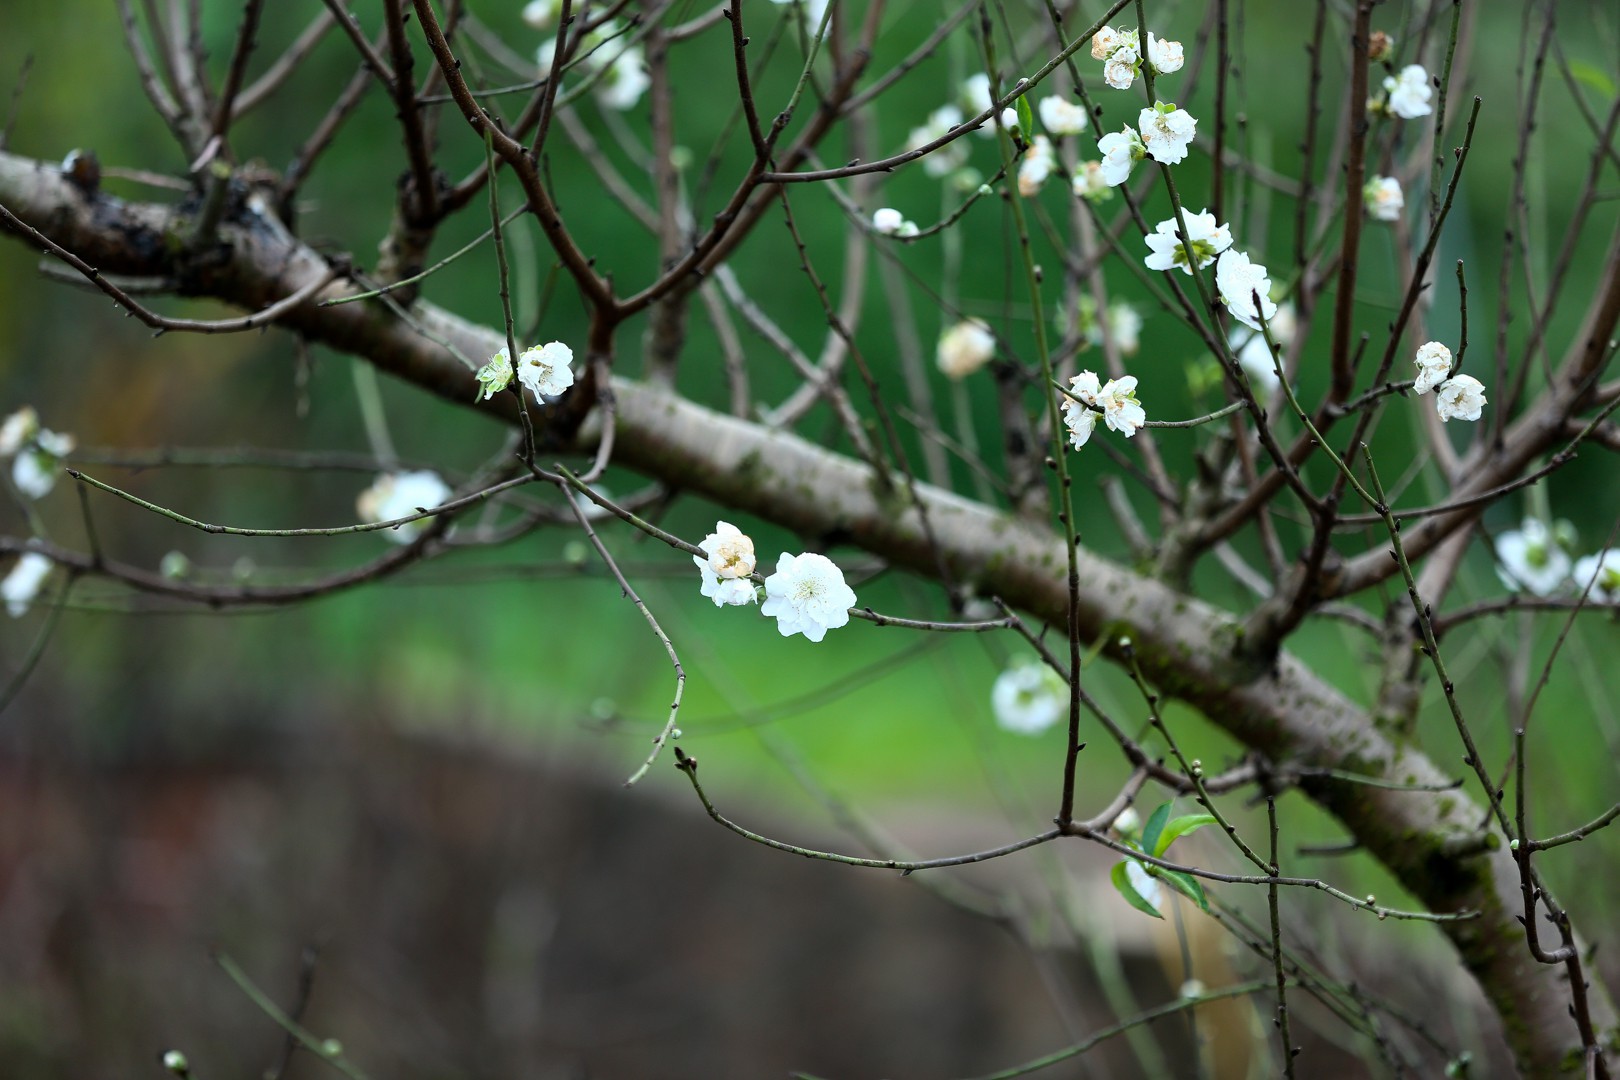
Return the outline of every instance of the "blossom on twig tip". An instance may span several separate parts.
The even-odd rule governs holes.
[[[842,627],[849,622],[849,609],[856,604],[856,596],[846,583],[841,571],[829,558],[815,553],[803,553],[795,557],[783,552],[779,557],[776,572],[765,579],[766,598],[760,612],[777,619],[779,632],[785,637],[800,633],[813,642],[821,642],[827,630]]]

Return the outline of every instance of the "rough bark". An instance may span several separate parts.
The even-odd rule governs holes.
[[[1246,668],[1235,659],[1241,624],[1231,615],[1081,548],[1079,627],[1088,640],[1107,637],[1106,656],[1128,635],[1143,671],[1169,696],[1182,700],[1285,771],[1290,765],[1361,773],[1394,783],[1441,785],[1450,780],[1427,756],[1386,736],[1369,715],[1285,651],[1268,671]],[[1419,793],[1311,779],[1300,785],[1433,912],[1476,910],[1478,918],[1441,924],[1501,1016],[1503,1032],[1526,1076],[1555,1076],[1578,1064],[1580,1047],[1560,967],[1537,964],[1529,955],[1519,923],[1518,872],[1503,845],[1483,851],[1473,841],[1483,808],[1464,792]],[[820,545],[851,544],[922,576],[937,577],[941,561],[929,545],[917,506],[886,500],[869,467],[790,434],[726,415],[635,381],[615,377],[618,411],[615,462],[796,531]],[[268,305],[327,272],[327,263],[248,200],[220,231],[220,249],[176,264],[188,218],[173,207],[123,202],[74,188],[55,166],[0,153],[0,200],[15,214],[104,272],[178,279],[187,293],[215,297],[251,311]],[[1056,625],[1064,625],[1067,605],[1062,540],[1052,532],[940,489],[917,485],[948,573]],[[288,329],[359,357],[460,407],[475,407],[473,373],[441,347],[372,302],[322,308],[313,299],[280,320]],[[497,351],[502,335],[421,301],[412,312],[424,327],[478,359]],[[1591,988],[1593,1020],[1610,1044],[1618,1036],[1615,1007],[1603,987]],[[354,290],[339,281],[321,295],[338,296]]]

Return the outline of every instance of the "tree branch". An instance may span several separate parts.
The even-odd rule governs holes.
[[[1482,810],[1461,792],[1424,793],[1452,779],[1415,748],[1395,742],[1360,708],[1286,651],[1268,668],[1236,662],[1239,623],[1227,613],[1078,547],[1077,631],[1117,661],[1125,636],[1143,675],[1273,761],[1304,770],[1339,770],[1392,783],[1394,788],[1349,782],[1312,771],[1300,787],[1330,812],[1421,901],[1437,913],[1476,909],[1480,917],[1443,926],[1502,1017],[1522,1070],[1550,1076],[1579,1045],[1558,970],[1534,963],[1517,922],[1519,876],[1508,850],[1459,855],[1459,839],[1474,835]],[[783,431],[740,420],[635,381],[615,377],[610,383],[618,404],[616,462],[821,542],[845,541],[925,577],[943,573],[1060,626],[1069,620],[1064,543],[1049,529],[1008,517],[985,505],[919,483],[916,505],[901,510],[881,499],[869,466]],[[92,197],[76,189],[54,166],[0,153],[0,199],[21,219],[103,272],[170,279],[184,254],[163,239],[186,234],[191,222],[176,208]],[[334,305],[299,304],[278,321],[309,339],[365,358],[381,369],[464,408],[479,408],[515,424],[511,401],[475,406],[473,373],[440,340],[469,356],[488,356],[500,346],[500,333],[419,301],[409,326],[377,302]],[[255,312],[300,291],[329,264],[269,219],[220,224],[230,256],[217,265],[188,267],[191,289]],[[1601,1032],[1615,1028],[1615,1009],[1603,987],[1591,987],[1592,1023]],[[1592,337],[1612,329],[1613,292],[1606,292],[1584,328]],[[1536,438],[1516,425],[1508,434],[1509,446]],[[1563,379],[1553,397],[1580,392]],[[320,292],[333,297],[350,290],[331,283]],[[1542,408],[1520,423],[1546,419]]]

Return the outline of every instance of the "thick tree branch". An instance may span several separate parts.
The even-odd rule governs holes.
[[[1420,793],[1450,780],[1431,760],[1376,727],[1368,714],[1286,652],[1267,670],[1237,663],[1240,628],[1233,616],[1082,549],[1077,552],[1080,583],[1075,623],[1086,640],[1106,639],[1108,656],[1129,636],[1136,664],[1165,694],[1188,702],[1245,744],[1280,763],[1312,773],[1301,788],[1331,812],[1425,904],[1435,911],[1479,910],[1478,919],[1446,924],[1446,931],[1504,1019],[1504,1030],[1525,1073],[1552,1076],[1580,1047],[1559,969],[1534,963],[1517,922],[1518,871],[1505,847],[1468,855],[1482,810],[1460,792]],[[944,572],[1058,626],[1068,619],[1064,544],[1053,532],[936,488],[917,485],[917,505],[872,483],[870,467],[787,433],[725,415],[638,382],[614,378],[618,412],[615,462],[796,531],[819,547],[850,543],[924,577]],[[187,235],[192,223],[176,209],[84,194],[51,165],[0,153],[0,200],[22,219],[102,272],[185,280],[197,291],[255,312],[298,292],[330,270],[325,260],[291,236],[269,214],[224,222],[218,233],[229,257],[177,273],[184,248],[166,241]],[[473,373],[443,347],[374,302],[332,306],[298,305],[279,321],[290,330],[355,355],[454,404],[502,413],[493,406],[475,406]],[[470,357],[488,357],[502,344],[499,333],[421,301],[413,311],[417,325]],[[1594,1026],[1613,1033],[1616,1012],[1603,988],[1592,987]],[[1334,780],[1332,770],[1372,776],[1392,788]],[[1599,303],[1587,333],[1609,327],[1609,306]],[[321,293],[331,298],[355,290],[331,283]],[[1515,428],[1506,441],[1532,437]]]

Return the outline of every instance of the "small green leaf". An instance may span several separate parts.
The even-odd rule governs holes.
[[[1197,904],[1200,909],[1208,914],[1209,908],[1205,892],[1197,878],[1183,872],[1165,870],[1161,868],[1159,874],[1168,884]]]
[[[1021,136],[1025,142],[1032,142],[1034,133],[1033,117],[1029,103],[1028,94],[1017,98],[1016,107]]]
[[[1616,89],[1613,80],[1603,71],[1595,66],[1580,60],[1571,60],[1568,65],[1571,75],[1578,81],[1585,84],[1606,96],[1614,96]]]
[[[1130,881],[1127,871],[1127,861],[1121,861],[1114,866],[1111,872],[1111,879],[1114,886],[1124,899],[1133,907],[1153,917],[1162,919],[1163,917],[1151,903],[1140,895]]]
[[[1169,818],[1171,810],[1171,802],[1165,802],[1155,809],[1144,826],[1142,834],[1142,850],[1151,853],[1157,857],[1162,849],[1158,846],[1158,838]]]
[[[1174,840],[1182,836],[1206,825],[1215,824],[1217,819],[1206,812],[1181,816],[1163,825],[1163,831],[1158,834],[1154,846],[1150,848],[1145,846],[1145,850],[1149,850],[1157,857],[1162,857],[1164,852]]]

